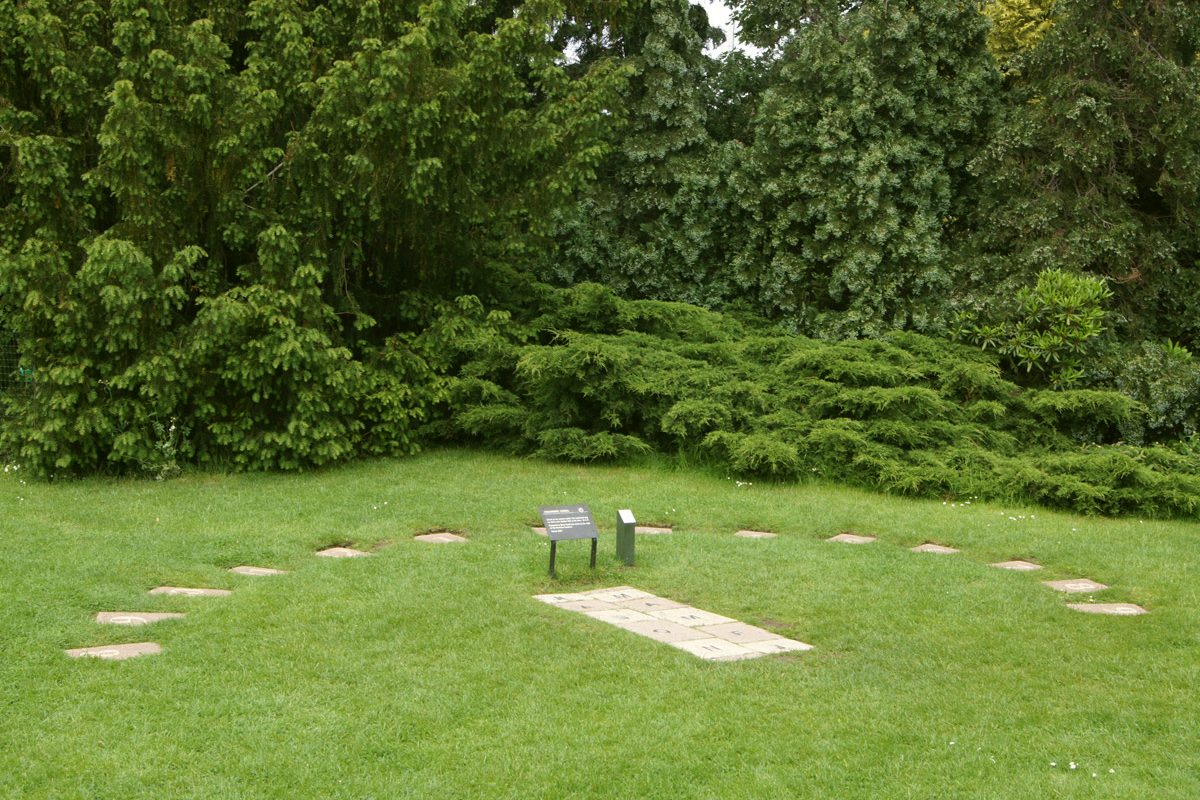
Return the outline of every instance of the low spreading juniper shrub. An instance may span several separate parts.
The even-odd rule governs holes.
[[[1123,394],[1093,390],[1042,390],[1023,387],[1003,379],[994,353],[906,332],[868,341],[825,342],[786,333],[767,325],[676,303],[620,300],[602,286],[584,284],[547,295],[549,310],[524,327],[490,315],[467,299],[450,308],[458,335],[441,340],[449,370],[441,381],[439,413],[424,430],[427,436],[574,461],[617,460],[652,451],[723,466],[738,475],[791,481],[819,478],[909,495],[1027,501],[1091,514],[1189,515],[1200,509],[1200,458],[1192,450],[1131,447],[1118,442],[1120,429],[1136,423],[1142,407]]]

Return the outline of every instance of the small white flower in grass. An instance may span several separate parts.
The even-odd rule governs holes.
[[[1072,771],[1073,770],[1077,769],[1078,765],[1074,762],[1073,761],[1069,763],[1069,767]]]
[[[1051,767],[1055,767],[1057,766],[1057,762],[1052,761],[1050,764]]]
[[[1098,774],[1093,772],[1092,775],[1093,778],[1099,777],[1096,775]]]
[[[1111,768],[1109,770],[1110,775],[1111,774],[1115,774],[1115,769]]]

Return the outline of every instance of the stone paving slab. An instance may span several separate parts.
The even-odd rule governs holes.
[[[1035,563],[1023,560],[1011,560],[1009,561],[999,562],[990,564],[990,566],[998,568],[1016,571],[1032,571],[1041,570],[1042,566]]]
[[[1067,604],[1067,607],[1073,610],[1086,613],[1127,616],[1147,614],[1148,610],[1138,605],[1129,603],[1111,603],[1107,604]]]
[[[1054,581],[1043,581],[1044,585],[1061,592],[1072,593],[1084,593],[1105,590],[1109,586],[1084,578],[1071,579]]]
[[[673,533],[673,529],[668,527],[644,526],[635,526],[635,534],[654,535],[663,535]]]
[[[651,596],[652,597],[621,601],[615,604],[620,607],[649,613],[655,611],[686,607],[686,604],[664,598]]]
[[[670,646],[683,650],[706,660],[736,660],[759,657],[763,654],[754,651],[735,643],[719,638],[700,639],[670,643]]]
[[[655,618],[647,614],[633,610],[616,608],[611,610],[607,610],[584,612],[586,616],[624,628],[633,623],[656,622]]]
[[[287,575],[287,571],[271,568],[243,565],[229,568],[229,572],[243,575],[260,577],[263,576]]]
[[[164,612],[137,612],[120,611],[116,612],[98,612],[94,618],[95,622],[104,624],[136,626],[149,624],[162,620],[186,617],[184,613]]]
[[[315,555],[323,557],[334,558],[349,558],[370,556],[370,553],[347,547],[331,547],[316,552]]]
[[[549,594],[535,595],[534,598],[542,602],[554,605],[577,602],[587,599],[587,595],[580,593],[567,593],[563,594]]]
[[[780,637],[780,638],[744,643],[745,648],[764,654],[771,654],[784,652],[805,651],[813,649],[813,646],[799,641]]]
[[[710,636],[741,644],[783,638],[770,631],[740,622],[696,627],[696,631],[705,633]]]
[[[603,590],[596,590],[584,593],[590,598],[613,603],[621,603],[627,601],[642,599],[654,598],[654,595],[631,587],[616,587],[618,588]]]
[[[961,552],[958,549],[929,542],[923,544],[909,549],[913,552],[941,554],[953,554]]]
[[[741,538],[764,539],[777,538],[777,534],[765,531],[749,530],[743,529],[735,532],[734,535]]]
[[[137,643],[68,649],[64,652],[72,658],[91,657],[107,660],[124,660],[140,656],[158,654],[162,652],[161,645],[152,642]]]
[[[826,541],[853,544],[866,544],[876,541],[877,537],[871,536],[867,536],[849,533],[841,533],[827,539]]]
[[[191,587],[159,586],[149,591],[149,594],[159,595],[182,596],[226,596],[232,594],[232,591],[221,589]]]
[[[619,626],[625,629],[662,643],[668,643],[713,638],[709,635],[701,632],[696,629],[663,620],[652,619],[648,622],[635,622]]]
[[[584,597],[575,601],[558,604],[558,607],[568,610],[578,612],[613,611],[620,610],[616,605],[603,601],[593,599],[589,597]]]
[[[581,612],[587,616],[661,643],[669,644],[706,660],[727,661],[761,657],[765,655],[812,649],[811,645],[782,637],[770,631],[627,586],[581,592],[534,595],[535,599],[562,609]]]
[[[434,543],[456,543],[469,541],[464,537],[457,534],[446,532],[423,534],[414,537],[415,541]]]
[[[545,537],[548,537],[548,533],[546,528],[542,526],[531,526],[531,531],[538,535]]]
[[[661,619],[690,627],[706,626],[737,622],[736,620],[689,606],[685,606],[680,608],[655,611],[650,612],[651,616]]]

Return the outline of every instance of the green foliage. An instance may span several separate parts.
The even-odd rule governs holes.
[[[988,47],[999,63],[1004,64],[1019,52],[1032,48],[1054,24],[1052,13],[1054,0],[991,0],[983,6],[983,13],[992,21],[992,27],[988,34]]]
[[[981,214],[974,222],[977,246],[987,257],[974,259],[964,282],[980,295],[1004,296],[1048,267],[1110,278],[1115,310],[1129,321],[1127,336],[1143,339],[1171,338],[1189,344],[1197,337],[1200,243],[1197,210],[1200,206],[1200,99],[1200,7],[1196,3],[1129,0],[1120,3],[1085,0],[1059,0],[1054,5],[1055,23],[1035,46],[1014,56],[1009,63],[1001,118],[987,148],[972,167],[981,180]]]
[[[439,348],[404,338],[428,315],[428,298],[476,291],[491,298],[509,293],[513,268],[528,264],[550,217],[599,165],[623,74],[605,59],[569,73],[549,38],[564,11],[551,0],[484,9],[459,2],[311,4],[285,0],[218,0],[203,4],[0,0],[0,317],[39,376],[33,393],[9,399],[0,448],[41,474],[156,463],[156,424],[173,419],[192,433],[177,449],[182,459],[216,460],[238,468],[300,468],[369,453],[411,452],[427,405],[437,401],[436,365],[423,360]]]
[[[444,440],[482,442],[509,450],[575,461],[618,460],[652,451],[701,459],[739,475],[795,480],[817,477],[904,494],[1024,500],[1094,513],[1189,514],[1200,509],[1200,459],[1197,454],[1111,444],[1127,427],[1141,424],[1141,404],[1124,394],[1090,389],[1059,391],[1024,388],[1002,378],[994,353],[909,333],[895,333],[882,340],[830,343],[800,337],[697,308],[652,301],[621,301],[595,285],[583,285],[546,296],[551,308],[529,330],[496,328],[482,339],[478,357],[459,349],[457,375],[446,379],[446,394],[458,398],[427,431]],[[568,330],[569,321],[587,330]]]
[[[953,278],[946,254],[961,208],[967,165],[981,143],[999,73],[985,46],[986,22],[972,3],[911,1],[848,3],[837,0],[787,3],[784,8],[768,0],[743,0],[737,4],[745,38],[778,54],[753,122],[753,143],[744,167],[735,178],[750,227],[735,266],[741,284],[751,287],[759,308],[823,335],[875,335],[894,328],[938,328]]]
[[[1066,387],[1080,382],[1086,371],[1085,359],[1105,330],[1109,314],[1102,305],[1113,295],[1103,280],[1052,269],[1039,273],[1036,284],[1020,288],[1004,312],[994,313],[992,322],[974,323],[971,315],[960,313],[958,335],[1003,355],[1011,367],[1033,373],[1054,387]]]
[[[1092,380],[1100,384],[1112,386],[1139,404],[1144,416],[1121,428],[1123,439],[1132,443],[1186,441],[1200,433],[1200,364],[1185,347],[1169,342],[1142,342],[1114,348],[1107,354],[1099,367],[1092,371]]]

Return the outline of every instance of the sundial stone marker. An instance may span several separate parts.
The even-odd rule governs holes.
[[[841,533],[827,539],[826,541],[853,544],[866,544],[876,541],[877,537],[848,533]]]
[[[543,526],[531,526],[531,531],[538,535],[545,537],[548,537],[547,529]]]
[[[576,601],[558,604],[558,607],[568,610],[578,612],[588,612],[618,610],[618,607],[611,603],[610,603],[586,597]]]
[[[669,643],[674,647],[684,650],[705,660],[732,660],[758,657],[762,654],[721,638],[709,638]]]
[[[664,598],[651,596],[650,597],[621,601],[615,604],[619,607],[648,613],[654,611],[686,607],[685,604]]]
[[[270,568],[244,565],[229,568],[229,572],[242,575],[259,577],[280,575],[287,574],[287,571]]]
[[[561,605],[569,603],[579,602],[588,599],[586,594],[578,593],[565,593],[563,594],[545,594],[533,596],[539,601],[553,605]]]
[[[615,609],[611,610],[584,612],[589,617],[621,627],[627,627],[630,623],[649,622],[656,622],[655,618],[645,613],[628,609]]]
[[[932,542],[928,542],[921,545],[911,548],[911,552],[942,554],[952,554],[961,552],[958,549],[937,544]]]
[[[1085,578],[1072,579],[1053,581],[1043,581],[1044,585],[1056,590],[1067,593],[1083,593],[1099,591],[1109,588],[1108,586]]]
[[[743,643],[745,648],[764,654],[771,654],[783,652],[804,651],[813,649],[812,645],[786,638],[778,638],[760,641]]]
[[[998,568],[1016,571],[1034,571],[1042,569],[1042,566],[1035,563],[1023,560],[1008,560],[1010,561],[999,562],[990,564],[990,566]]]
[[[176,596],[226,596],[233,593],[229,590],[208,588],[165,586],[159,586],[149,591],[149,594]]]
[[[669,644],[675,642],[713,638],[696,629],[663,620],[652,620],[648,622],[635,622],[620,626],[625,629],[656,641]]]
[[[736,622],[736,620],[692,607],[685,606],[681,608],[668,609],[651,612],[654,617],[690,627],[697,627]]]
[[[536,595],[534,599],[568,610],[582,612],[587,616],[659,642],[679,648],[706,660],[723,661],[750,659],[772,654],[812,649],[811,645],[782,637],[767,630],[625,586],[586,592]]]
[[[331,547],[316,552],[315,555],[323,557],[334,558],[349,558],[370,556],[371,554],[366,552],[346,547]]]
[[[91,657],[107,660],[124,660],[144,655],[158,654],[162,652],[161,646],[153,642],[136,643],[69,649],[65,651],[67,655],[74,658]]]
[[[448,532],[433,533],[414,536],[415,541],[431,543],[455,543],[468,541],[466,538],[460,535]]]
[[[182,613],[164,612],[132,612],[120,611],[118,612],[98,612],[94,618],[95,622],[102,624],[137,626],[149,624],[165,619],[182,618],[186,615]]]
[[[762,539],[777,538],[777,534],[765,531],[749,530],[744,529],[736,531],[734,535],[741,538]]]
[[[597,590],[584,593],[591,598],[613,603],[618,603],[632,600],[654,598],[653,594],[635,589],[631,587],[618,587],[613,589]]]
[[[1079,612],[1097,614],[1125,616],[1141,615],[1149,613],[1146,609],[1138,605],[1129,603],[1111,603],[1109,604],[1067,604],[1067,607]]]
[[[669,527],[649,526],[635,526],[635,534],[650,535],[663,535],[673,533],[673,529]]]
[[[740,622],[733,622],[716,625],[697,627],[698,631],[706,633],[710,636],[741,644],[758,641],[764,641],[782,638],[773,632]]]

